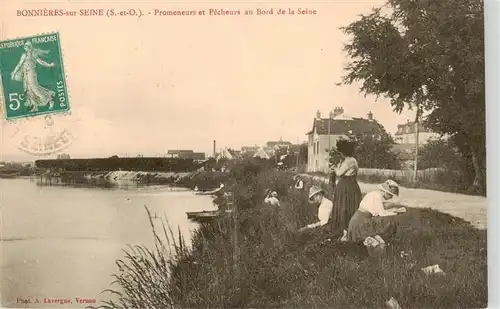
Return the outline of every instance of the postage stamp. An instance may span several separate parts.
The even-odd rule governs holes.
[[[3,98],[4,116],[6,120],[18,119],[33,116],[69,112],[70,108],[60,43],[59,33],[52,33],[3,41],[0,42],[0,94]]]

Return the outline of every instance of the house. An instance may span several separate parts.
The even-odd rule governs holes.
[[[399,144],[416,144],[416,130],[417,126],[416,126],[415,122],[409,122],[409,120],[406,124],[402,124],[398,125],[398,129],[394,137],[395,142]],[[419,126],[419,134],[418,136],[419,144],[425,144],[432,139],[438,138],[441,136],[438,134],[433,132],[420,123]]]
[[[241,157],[241,156],[240,152],[229,148],[224,148],[217,154],[216,159],[217,160],[225,159],[227,160],[231,160],[240,159]]]
[[[195,152],[192,150],[168,150],[167,154],[167,158],[191,159],[195,161],[204,161],[206,158],[206,154],[202,152]]]
[[[244,157],[252,157],[258,152],[261,147],[257,146],[243,146],[241,149],[241,155]]]
[[[187,158],[191,156],[194,152],[193,150],[168,150],[167,155],[168,158]]]
[[[367,119],[346,116],[342,107],[335,107],[333,112],[330,113],[329,118],[321,118],[321,114],[318,110],[313,121],[312,129],[306,134],[308,137],[308,157],[307,172],[323,172],[327,173],[330,171],[329,166],[329,150],[335,147],[337,140],[341,138],[345,138],[350,135],[359,134],[372,134],[374,137],[381,136],[386,133],[382,125],[373,118],[373,114],[369,111]]]
[[[253,155],[254,158],[269,159],[270,159],[270,157],[268,153],[261,147],[260,147],[257,152]]]

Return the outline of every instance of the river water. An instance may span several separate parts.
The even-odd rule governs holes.
[[[42,186],[33,179],[0,179],[0,241],[0,283],[1,307],[16,308],[83,308],[86,304],[77,304],[75,298],[95,299],[99,301],[109,299],[109,294],[101,294],[103,290],[110,287],[112,275],[117,269],[114,261],[124,257],[123,249],[130,245],[143,245],[152,246],[154,241],[145,206],[159,219],[152,219],[158,227],[161,223],[160,217],[166,217],[170,225],[176,233],[178,227],[187,241],[196,224],[187,219],[185,211],[213,210],[214,206],[209,196],[195,196],[192,192],[160,186],[144,187],[108,188],[57,186]],[[56,299],[63,298],[72,299],[72,304],[61,305],[44,303],[44,298]]]

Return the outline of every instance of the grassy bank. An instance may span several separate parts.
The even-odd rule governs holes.
[[[303,235],[295,232],[299,227],[314,221],[316,209],[308,204],[306,193],[290,189],[290,174],[263,169],[250,163],[232,170],[230,177],[237,210],[233,216],[200,225],[194,234],[191,250],[185,247],[182,240],[165,228],[157,237],[158,243],[156,248],[135,247],[128,250],[125,258],[117,262],[119,269],[116,275],[116,302],[106,304],[102,308],[279,308],[302,308],[306,307],[337,308],[383,308],[386,300],[393,296],[404,308],[478,308],[487,306],[486,231],[476,230],[462,220],[428,209],[408,209],[407,213],[398,216],[399,230],[386,255],[378,258],[368,256],[364,247],[341,243],[332,238],[327,227]],[[283,205],[279,210],[261,204],[267,187],[277,190]],[[426,276],[420,268],[438,263],[447,274]],[[177,243],[172,247],[174,238]]]

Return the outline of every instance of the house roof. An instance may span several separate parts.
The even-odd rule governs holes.
[[[292,145],[292,143],[287,141],[269,141],[266,143],[267,147],[273,147],[277,145],[282,146],[288,146]]]
[[[397,133],[396,131],[395,135],[412,134],[416,133],[416,127],[415,122],[409,122],[405,124],[400,124],[396,127],[398,127]],[[421,123],[419,125],[419,132],[424,133],[428,133],[432,132],[431,130],[427,128]]]
[[[311,130],[306,135],[312,134],[316,129],[316,133],[320,135],[328,135],[330,132],[330,135],[346,135],[350,133],[361,133],[365,134],[367,133],[380,134],[385,132],[383,126],[374,120],[370,120],[361,118],[339,119],[333,119],[327,118],[325,119],[314,119],[313,126]]]
[[[259,157],[265,159],[269,159],[270,157],[263,148],[261,148],[252,156],[255,157]]]

